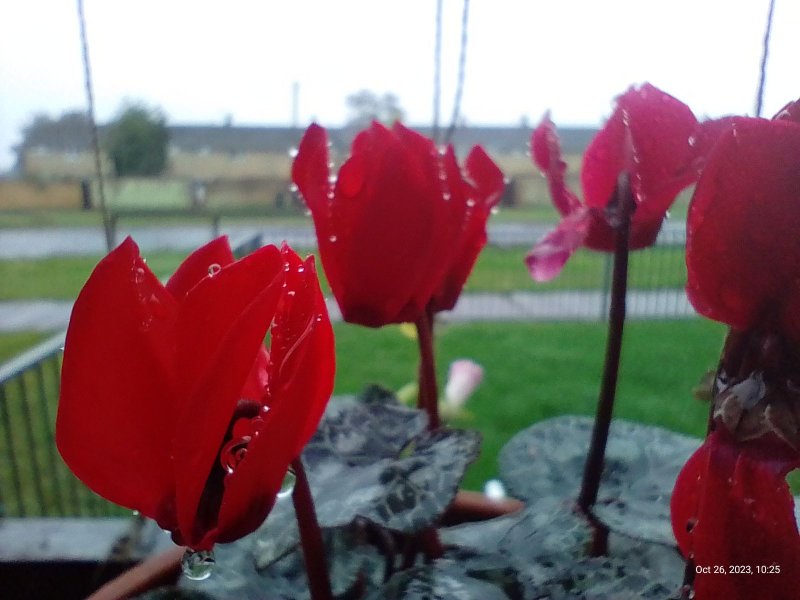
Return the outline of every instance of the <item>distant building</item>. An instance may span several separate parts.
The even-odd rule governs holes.
[[[291,162],[290,150],[298,145],[304,130],[292,127],[250,127],[227,125],[215,126],[175,125],[169,127],[168,167],[163,176],[194,181],[211,181],[271,178],[288,179]],[[34,139],[27,139],[17,147],[17,172],[23,177],[44,180],[69,180],[94,178],[95,168],[89,132],[86,128],[69,127],[43,132]],[[525,158],[532,128],[523,126],[462,126],[456,130],[453,140],[457,153],[463,156],[474,144],[480,144],[501,163],[508,157]],[[581,154],[596,130],[591,128],[565,128],[559,130],[564,154]],[[344,156],[355,131],[349,128],[333,128],[328,130],[334,155]],[[111,161],[103,157],[104,172],[111,175]],[[426,135],[430,135],[430,128],[414,128]],[[101,141],[105,127],[100,127]]]

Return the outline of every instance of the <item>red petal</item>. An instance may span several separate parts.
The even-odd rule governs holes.
[[[332,200],[333,186],[330,182],[328,139],[325,129],[316,124],[312,124],[303,136],[292,166],[292,180],[297,186],[312,215],[317,236],[322,263],[334,294],[337,298],[341,295],[340,256],[339,247],[335,244],[337,233],[332,222]],[[352,176],[359,177],[358,169],[353,169]],[[354,187],[350,183],[349,188]]]
[[[284,296],[272,337],[273,373],[271,387],[272,398],[263,429],[251,442],[246,456],[228,480],[219,518],[220,542],[236,539],[258,527],[269,512],[290,462],[296,458],[317,427],[333,388],[335,358],[333,333],[316,277],[313,257],[303,262],[288,248],[283,251],[291,268],[287,278],[287,290],[295,294]]]
[[[66,340],[56,432],[57,445],[65,461],[79,478],[100,495],[118,504],[137,510],[169,527],[174,517],[168,509],[173,488],[170,444],[176,421],[176,389],[171,376],[173,369],[171,352],[176,311],[175,303],[140,257],[137,245],[129,238],[98,264],[75,302]]]
[[[536,281],[543,282],[550,281],[558,275],[571,255],[583,244],[589,229],[590,212],[584,208],[575,211],[560,222],[556,229],[545,235],[525,257],[525,261],[532,278]]]
[[[800,123],[800,100],[788,102],[773,118],[775,120],[788,120],[796,123]]]
[[[793,499],[784,478],[797,463],[797,457],[780,450],[776,454],[754,445],[738,445],[727,437],[722,430],[713,433],[701,448],[687,463],[676,484],[672,501],[674,527],[683,551],[692,553],[696,566],[711,567],[712,572],[698,574],[694,582],[697,600],[723,598],[737,600],[750,600],[754,598],[794,599],[800,584],[800,539],[794,514]],[[757,567],[778,565],[779,573],[757,573]],[[749,568],[751,573],[730,573],[732,565]],[[722,566],[728,573],[724,575],[713,573],[714,566]],[[695,523],[690,533],[684,533],[688,518]]]
[[[532,134],[531,143],[531,151],[535,163],[547,179],[552,202],[562,216],[566,216],[579,207],[581,203],[571,190],[567,186],[565,181],[567,166],[561,155],[560,144],[554,125],[547,113]]]
[[[233,263],[235,259],[230,247],[227,236],[222,236],[195,250],[187,257],[169,279],[166,285],[167,290],[178,300],[182,299],[193,287],[212,272]]]
[[[503,174],[481,147],[477,146],[470,151],[465,164],[466,175],[475,187],[461,180],[453,154],[451,163],[455,170],[448,178],[452,195],[451,202],[454,206],[459,204],[459,210],[452,212],[449,218],[457,225],[452,238],[443,240],[450,249],[450,257],[446,272],[435,282],[437,290],[430,304],[433,311],[451,310],[455,305],[467,279],[472,270],[477,259],[487,240],[486,225],[492,209],[500,201],[505,185]]]
[[[195,286],[180,307],[178,326],[177,364],[183,392],[187,400],[181,411],[173,449],[177,483],[176,496],[179,523],[186,545],[199,544],[201,532],[193,531],[194,519],[200,497],[215,461],[234,410],[261,351],[264,338],[271,324],[283,281],[283,263],[276,248],[268,246],[225,268],[216,275]]]
[[[353,146],[353,155],[347,162],[357,161],[363,168],[363,184],[355,195],[344,197],[343,189],[350,191],[353,186],[337,183],[336,197],[332,206],[336,251],[340,266],[339,285],[331,285],[346,320],[369,326],[380,326],[388,323],[412,319],[414,295],[439,257],[432,255],[432,249],[436,243],[437,225],[443,199],[442,183],[439,178],[437,155],[434,149],[421,156],[417,151],[421,145],[416,138],[389,131],[376,123],[371,128],[359,135]],[[326,247],[321,246],[323,264],[327,266],[325,259]]]
[[[758,324],[778,329],[786,328],[796,339],[800,339],[800,323],[795,316],[800,298],[800,214],[797,201],[800,188],[800,127],[791,122],[741,118],[719,141],[709,159],[694,195],[688,217],[687,257],[688,275],[687,293],[697,312],[739,329],[748,329]]]
[[[652,220],[665,212],[682,189],[694,181],[698,175],[695,162],[698,123],[692,112],[684,103],[648,84],[637,89],[633,87],[619,98],[614,113],[586,150],[581,177],[587,205],[598,208],[606,206],[615,190],[619,174],[625,170],[630,173],[632,189],[638,205],[637,211],[646,213],[647,220]]]

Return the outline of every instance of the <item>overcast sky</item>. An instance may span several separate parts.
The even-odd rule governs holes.
[[[411,125],[431,123],[435,0],[84,0],[99,122],[112,118],[125,98],[162,107],[171,124],[220,123],[230,114],[235,124],[290,124],[292,83],[299,82],[299,113],[301,125],[315,118],[324,125],[341,125],[347,117],[345,96],[360,89],[396,93]],[[608,113],[613,97],[633,83],[648,81],[686,102],[699,115],[752,114],[768,0],[471,0],[466,81],[462,110],[465,119],[472,124],[515,124],[525,117],[533,124],[549,108],[558,124],[599,124]],[[37,112],[56,116],[65,110],[86,107],[75,0],[0,0],[0,171],[12,164],[11,146],[19,141],[19,131]],[[800,1],[777,0],[764,112],[771,115],[787,101],[800,97]],[[449,119],[457,67],[462,0],[445,0],[442,115]]]

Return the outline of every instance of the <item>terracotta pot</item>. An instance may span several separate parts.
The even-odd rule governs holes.
[[[90,596],[87,600],[123,600],[163,586],[176,584],[180,576],[181,568],[181,561],[185,548],[176,547],[147,559],[106,584]],[[482,493],[462,490],[458,492],[454,501],[444,514],[441,521],[441,525],[450,526],[470,522],[482,521],[516,512],[525,506],[521,501],[515,499],[491,500]]]

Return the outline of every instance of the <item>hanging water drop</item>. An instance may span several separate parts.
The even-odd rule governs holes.
[[[297,185],[293,183],[289,185],[289,191],[292,193],[297,193],[299,189]]]
[[[328,182],[333,185],[336,184],[337,180],[337,175],[335,174],[331,174],[328,178]]]
[[[298,154],[298,148],[295,147],[291,147],[288,153],[291,158],[295,158]]]
[[[215,563],[215,558],[212,550],[199,551],[195,551],[191,549],[187,549],[184,554],[181,561],[181,566],[183,574],[189,579],[195,581],[201,581],[207,579],[212,573]]]
[[[212,277],[221,271],[221,267],[218,263],[213,263],[209,265],[208,270],[208,275]]]
[[[490,209],[490,213],[493,215],[495,215],[499,213],[500,211],[500,209],[496,206],[495,206]]]
[[[290,467],[287,471],[283,481],[281,485],[281,488],[277,495],[278,498],[282,498],[290,496],[292,494],[296,480],[296,477],[294,472]]]

